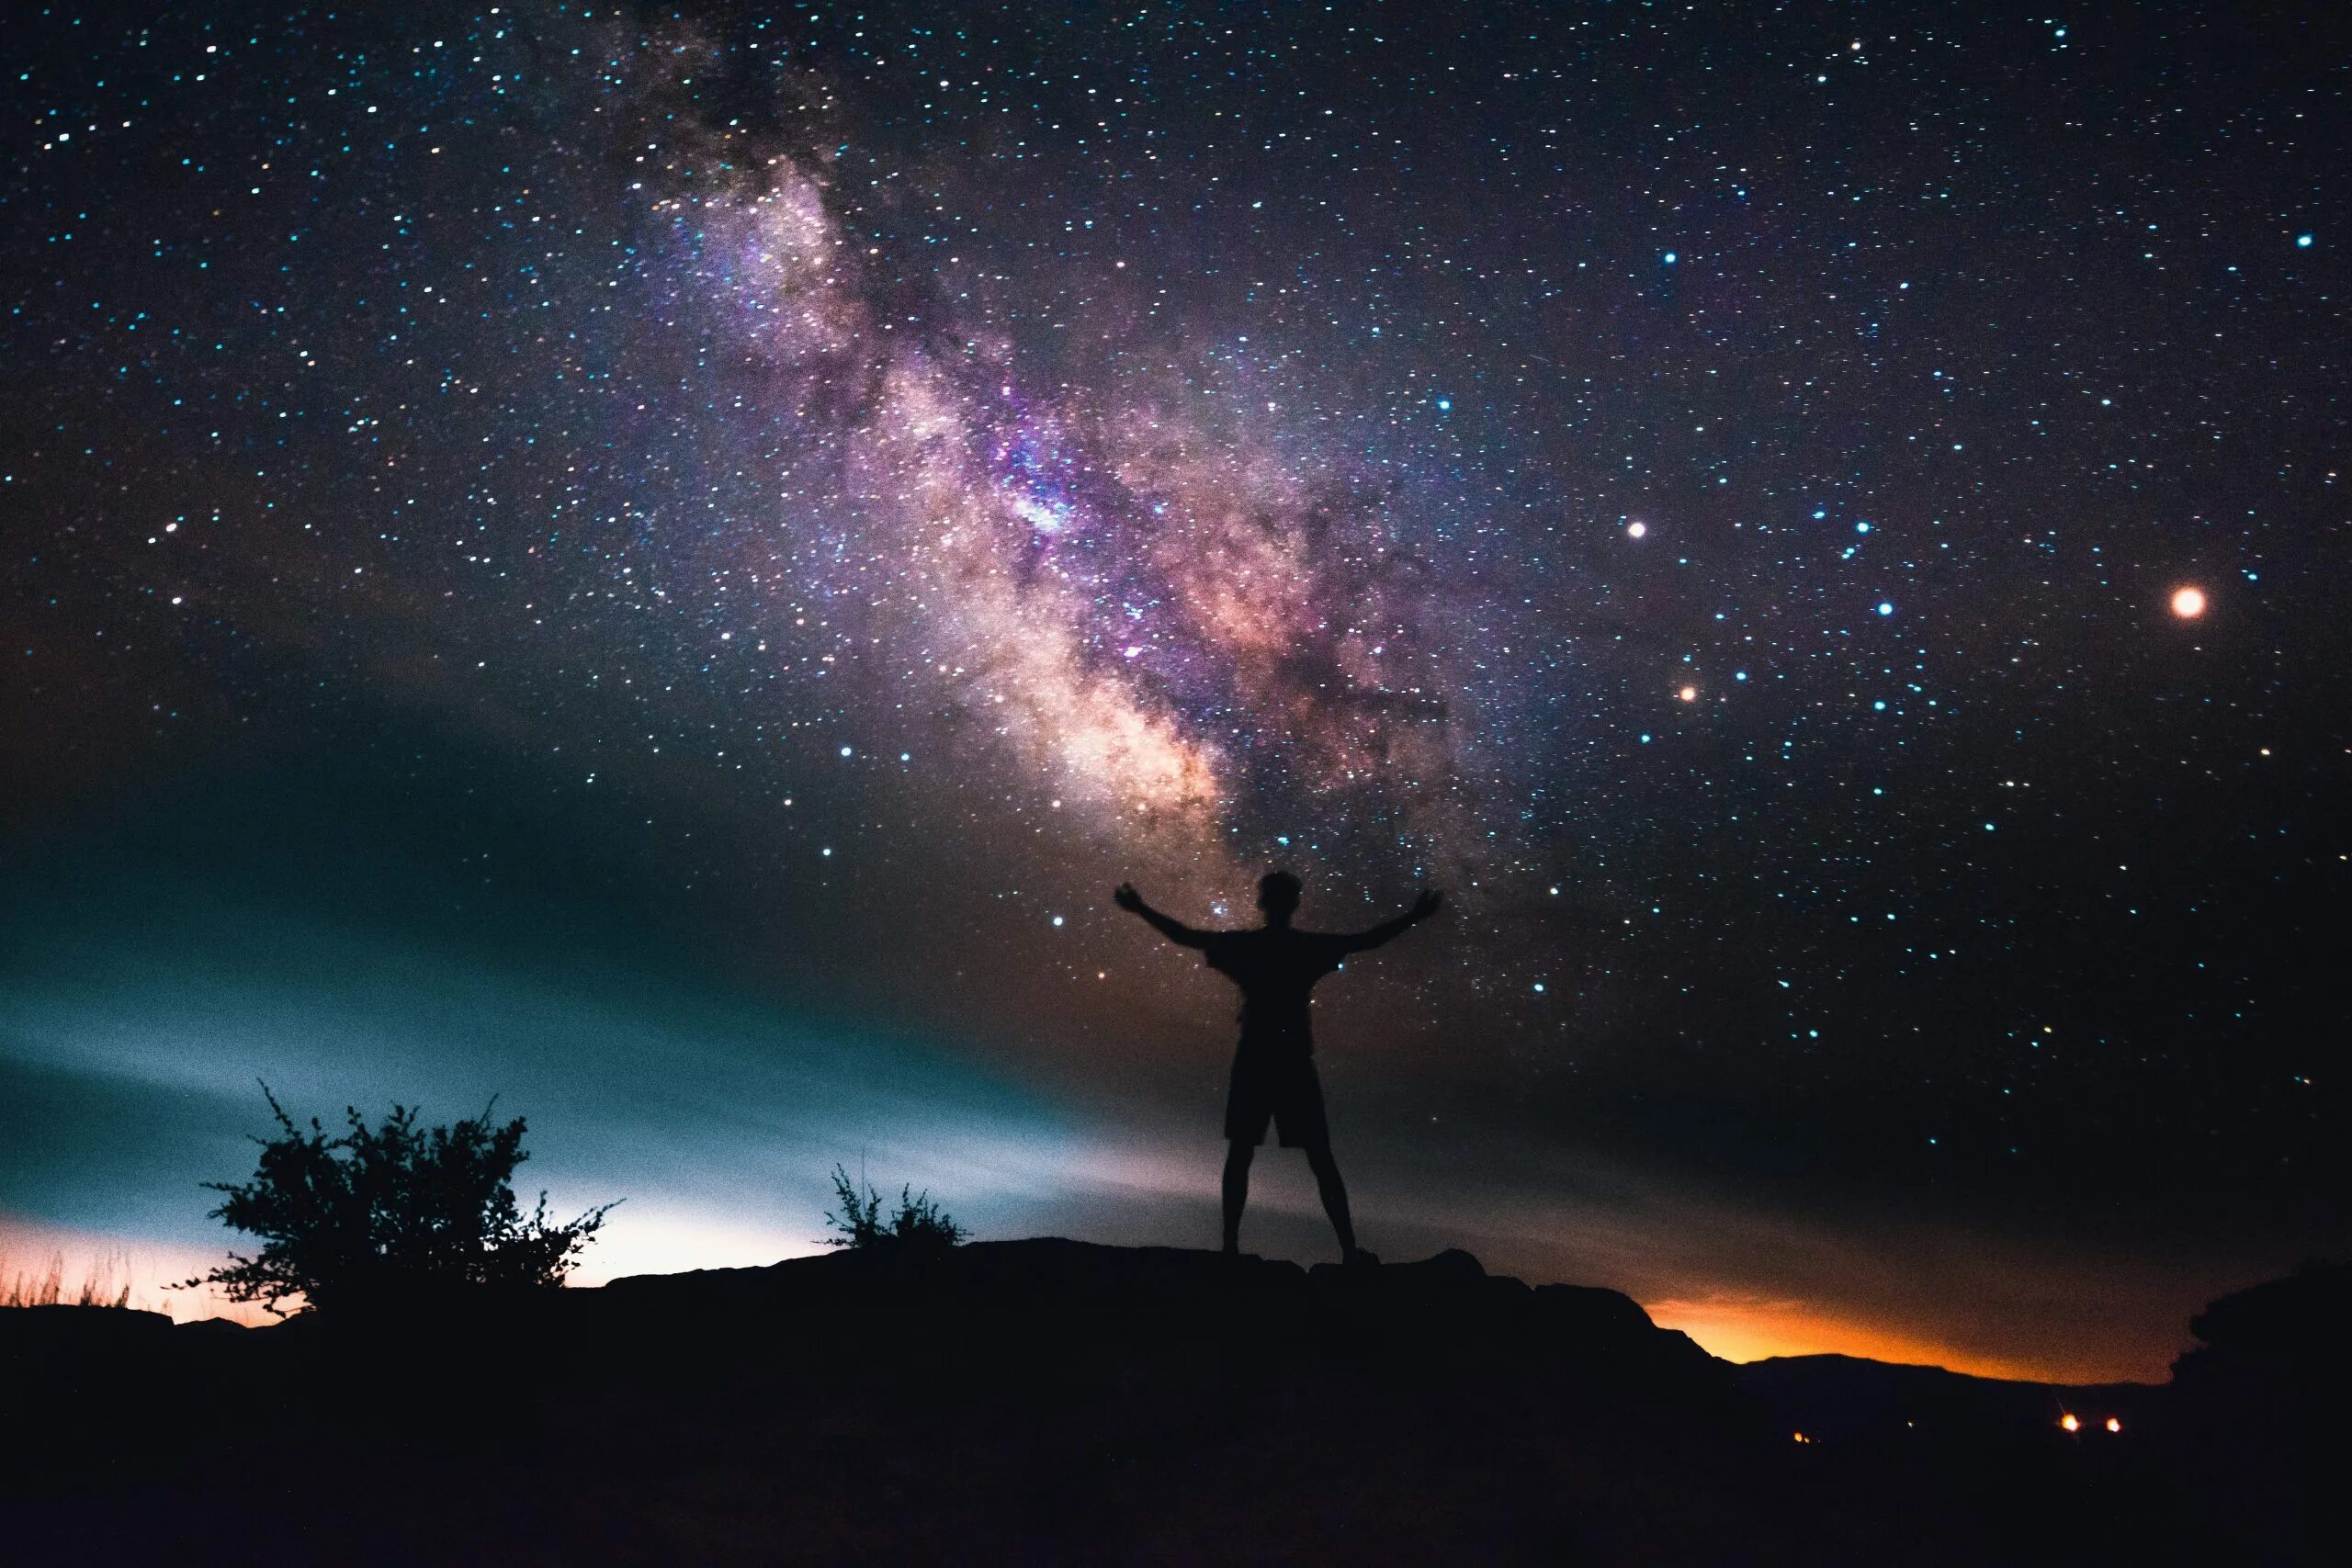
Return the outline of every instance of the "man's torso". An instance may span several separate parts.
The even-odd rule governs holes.
[[[1346,953],[1340,937],[1270,927],[1214,934],[1204,952],[1207,964],[1234,981],[1243,993],[1241,1015],[1241,1055],[1309,1055],[1312,1049],[1309,1018],[1312,987],[1318,979],[1336,969]]]

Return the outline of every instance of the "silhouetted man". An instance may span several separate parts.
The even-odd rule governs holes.
[[[1233,980],[1242,990],[1241,1032],[1231,1077],[1224,1127],[1230,1147],[1223,1176],[1223,1248],[1236,1254],[1251,1161],[1271,1119],[1283,1146],[1304,1148],[1348,1263],[1377,1261],[1357,1247],[1344,1187],[1332,1156],[1321,1089],[1312,1059],[1309,1011],[1311,987],[1351,953],[1379,947],[1439,909],[1442,895],[1425,890],[1408,912],[1357,934],[1296,931],[1290,923],[1300,901],[1301,882],[1288,872],[1275,870],[1260,880],[1258,899],[1267,923],[1256,930],[1209,931],[1192,929],[1147,905],[1130,883],[1116,888],[1114,900],[1181,945],[1203,950],[1207,964]]]

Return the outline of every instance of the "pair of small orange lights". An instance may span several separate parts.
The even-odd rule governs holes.
[[[2079,1416],[2071,1412],[2062,1416],[2058,1424],[2065,1432],[2072,1434],[2079,1432],[2085,1425]],[[2109,1416],[2102,1424],[2105,1430],[2111,1434],[2120,1434],[2123,1428],[2120,1417]],[[1811,1445],[1815,1440],[1800,1430],[1792,1434],[1794,1442],[1801,1445]]]

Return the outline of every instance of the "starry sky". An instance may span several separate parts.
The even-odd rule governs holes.
[[[1831,1348],[2037,1375],[2160,1377],[2197,1304],[2343,1243],[2346,732],[2346,29],[2322,8],[1537,6],[439,5],[43,7],[11,22],[0,184],[0,1249],[201,1258],[225,1243],[197,1183],[246,1173],[264,1079],[303,1113],[405,1101],[448,1120],[501,1095],[559,1201],[623,1197],[587,1275],[764,1260],[813,1245],[834,1160],[932,1190],[978,1232],[1211,1246],[1231,993],[1110,903],[1121,879],[1187,921],[1245,923],[1257,874],[1295,867],[1311,927],[1369,926],[1433,885],[1447,913],[1323,987],[1318,1054],[1366,1244],[1395,1256],[1459,1243],[1500,1269],[1622,1287],[1725,1355]],[[1310,1260],[1330,1249],[1305,1169],[1265,1159],[1248,1244]]]

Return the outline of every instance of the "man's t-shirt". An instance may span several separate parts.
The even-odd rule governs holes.
[[[1312,1049],[1308,1012],[1311,988],[1319,978],[1338,968],[1349,953],[1348,938],[1271,927],[1212,933],[1204,950],[1206,964],[1233,980],[1242,989],[1241,1048],[1245,1055],[1309,1055]]]

